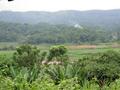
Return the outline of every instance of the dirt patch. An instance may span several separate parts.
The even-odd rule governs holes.
[[[68,46],[69,49],[94,49],[98,47],[95,45],[75,45],[73,46]]]

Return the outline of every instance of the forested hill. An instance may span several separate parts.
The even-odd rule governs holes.
[[[92,44],[97,43],[103,43],[115,41],[119,41],[120,39],[120,31],[113,31],[115,32],[109,31],[100,30],[98,29],[94,30],[90,30],[84,27],[85,28],[77,27],[62,25],[53,25],[45,23],[33,24],[26,24],[12,23],[0,22],[0,42],[15,42],[24,43],[39,44],[43,43],[54,44],[73,43],[75,44],[90,43]]]
[[[120,10],[107,10],[103,11],[101,10],[85,11],[76,11],[72,10],[70,11],[66,11],[50,12],[19,12],[5,11],[1,11],[0,14],[0,21],[10,22],[19,23],[29,23],[34,24],[41,23],[58,24],[76,25],[84,26],[86,27],[97,28],[99,28],[97,27],[107,30],[116,30],[120,28]]]
[[[34,44],[47,43],[54,43],[52,44],[59,43],[75,43],[79,44],[84,43],[102,43],[116,41],[120,41],[120,10],[111,10],[105,11],[95,10],[93,11],[69,11],[49,12],[21,12],[1,11],[0,14],[0,42],[11,42],[30,43]]]

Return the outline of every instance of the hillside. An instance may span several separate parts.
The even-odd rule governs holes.
[[[58,24],[75,25],[77,24],[83,27],[88,27],[90,29],[94,29],[98,28],[106,30],[118,30],[120,27],[119,22],[120,24],[120,10],[108,10],[104,11],[100,10],[86,11],[76,11],[72,10],[70,11],[66,11],[50,12],[41,12],[43,11],[37,12],[19,12],[5,11],[1,11],[0,14],[0,21],[16,23],[25,23],[34,24],[41,23]]]
[[[4,11],[0,12],[0,42],[13,42],[26,43],[39,44],[44,43],[55,44],[72,43],[76,44],[91,43],[89,44],[103,43],[116,41],[120,41],[120,10],[107,10],[105,11],[96,10],[92,11],[69,11],[49,12],[18,12]]]
[[[33,24],[34,25],[29,24],[25,24],[13,23],[0,22],[0,42],[15,42],[24,43],[39,44],[43,43],[54,44],[73,43],[75,44],[90,43],[102,43],[116,41],[120,40],[120,33],[119,31],[115,32],[99,30],[90,30],[86,28],[82,28],[70,26],[62,25],[53,25],[45,23]]]

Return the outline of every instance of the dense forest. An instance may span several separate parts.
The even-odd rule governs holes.
[[[28,24],[12,23],[0,22],[0,42],[13,42],[24,43],[39,44],[43,43],[52,44],[56,44],[71,43],[80,44],[87,43],[94,44],[99,43],[103,43],[115,41],[119,41],[120,37],[120,32],[116,30],[117,31],[109,31],[98,28],[99,29],[93,28],[88,29],[87,27],[80,27],[79,25],[75,26],[69,26],[60,24],[58,25],[49,24],[45,23],[33,24]]]

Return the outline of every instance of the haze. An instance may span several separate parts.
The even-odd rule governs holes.
[[[120,0],[15,0],[12,2],[7,2],[7,0],[0,0],[0,11],[8,10],[15,11],[53,11],[51,12],[62,10],[82,10],[80,11],[85,10],[97,10],[95,9],[103,10],[116,9],[120,9]]]

